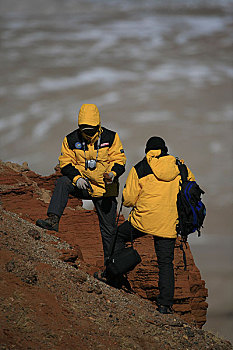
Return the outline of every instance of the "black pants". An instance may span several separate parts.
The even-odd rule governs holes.
[[[173,305],[174,289],[174,271],[173,264],[174,256],[175,238],[165,238],[157,236],[153,236],[154,240],[154,245],[158,263],[159,271],[159,290],[160,294],[157,298],[157,302],[162,305],[171,306]],[[116,250],[124,248],[126,242],[130,242],[131,238],[135,239],[146,235],[146,234],[136,229],[131,225],[129,221],[126,221],[118,227],[118,231],[115,249]]]
[[[116,223],[116,218],[117,202],[115,197],[93,197],[89,196],[87,190],[80,190],[75,187],[67,176],[63,176],[57,180],[55,188],[48,208],[48,213],[52,213],[58,215],[60,218],[66,206],[68,201],[69,193],[79,198],[84,199],[88,199],[92,200],[97,212],[102,239],[104,255],[105,261],[108,255],[109,248],[113,232],[114,232]]]

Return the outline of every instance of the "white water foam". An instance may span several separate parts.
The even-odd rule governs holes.
[[[192,39],[194,39],[198,37],[202,37],[212,35],[210,36],[214,35],[214,33],[223,31],[225,28],[230,22],[231,21],[230,16],[228,18],[224,17],[223,18],[215,17],[209,17],[205,16],[201,17],[185,16],[185,19],[182,18],[184,17],[180,17],[181,21],[183,21],[186,26],[187,26],[186,30],[176,36],[176,41],[178,44],[182,44],[186,43]]]
[[[26,114],[22,113],[18,113],[16,114],[11,116],[6,119],[0,119],[0,131],[3,131],[7,129],[13,129],[18,128],[18,126],[25,122],[27,118]]]
[[[37,140],[41,140],[48,134],[50,130],[54,125],[58,123],[62,120],[63,116],[60,112],[59,114],[56,110],[56,112],[51,113],[49,119],[42,120],[42,121],[38,123],[34,129],[33,128],[32,138]]]
[[[159,111],[154,110],[156,111],[147,111],[139,113],[135,113],[132,118],[134,122],[139,123],[159,122],[165,122],[170,121],[175,119],[175,116],[171,113],[173,112],[162,110],[164,111],[159,110]]]

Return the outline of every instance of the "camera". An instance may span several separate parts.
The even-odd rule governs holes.
[[[85,167],[86,171],[87,169],[94,170],[96,169],[96,160],[92,159],[90,160],[85,160]]]

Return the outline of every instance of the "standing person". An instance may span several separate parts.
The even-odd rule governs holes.
[[[60,219],[67,204],[69,193],[83,199],[91,199],[96,209],[98,215],[105,260],[107,255],[112,234],[114,232],[116,216],[117,203],[116,198],[118,195],[119,184],[118,179],[125,171],[125,167],[126,159],[121,141],[117,133],[101,126],[100,115],[97,106],[93,104],[83,104],[79,112],[78,119],[78,128],[65,137],[62,144],[61,153],[59,160],[62,176],[57,181],[47,212],[48,217],[45,219],[38,219],[36,224],[45,229],[58,231]]]
[[[125,243],[131,240],[131,232],[133,239],[138,238],[147,234],[151,234],[154,239],[154,246],[157,257],[159,272],[159,296],[157,297],[158,311],[166,314],[172,312],[173,299],[174,293],[174,270],[173,265],[175,241],[177,236],[176,225],[178,221],[177,203],[177,195],[179,191],[179,185],[181,178],[175,157],[168,154],[168,150],[163,139],[159,137],[152,137],[147,141],[145,150],[146,156],[130,170],[123,193],[123,202],[124,206],[133,208],[129,216],[128,220],[119,226],[115,250],[120,250],[125,247]],[[188,180],[195,180],[194,176],[188,168]]]

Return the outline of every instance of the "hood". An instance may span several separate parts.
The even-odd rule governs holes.
[[[164,156],[160,158],[155,158],[161,154],[161,150],[150,150],[146,155],[146,157],[147,161],[156,177],[160,180],[168,182],[174,180],[179,174],[179,170],[177,164],[176,166],[176,161],[175,157],[170,155]]]
[[[93,126],[100,125],[100,116],[99,111],[96,105],[94,104],[83,104],[79,112],[78,119],[78,125],[85,124]]]

